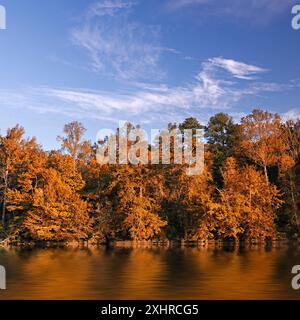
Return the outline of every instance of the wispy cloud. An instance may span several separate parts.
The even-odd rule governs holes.
[[[163,107],[165,113],[173,109],[208,108],[227,108],[246,95],[258,93],[265,90],[265,86],[244,86],[241,88],[231,81],[218,78],[219,74],[219,69],[224,70],[232,77],[249,80],[254,79],[253,75],[263,72],[265,69],[228,59],[220,58],[214,58],[206,60],[202,65],[202,69],[195,78],[195,80],[183,86],[172,87],[162,84],[161,85],[137,84],[137,89],[132,93],[109,93],[79,92],[67,90],[49,90],[45,93],[70,103],[76,103],[82,107],[87,106],[92,106],[101,111],[107,113],[112,114],[118,111],[125,111],[133,115],[142,115],[148,112],[160,111]]]
[[[223,69],[227,71],[233,75],[236,78],[247,80],[254,80],[256,75],[267,71],[266,69],[252,65],[244,63],[230,59],[226,59],[218,57],[218,58],[209,59],[208,64],[207,62],[207,67],[218,67]]]
[[[105,1],[100,1],[95,3],[91,5],[88,11],[88,16],[91,18],[98,16],[103,16],[108,15],[113,16],[121,10],[125,9],[129,9],[136,4],[135,2],[126,0],[103,0]]]
[[[107,0],[97,2],[90,7],[82,25],[72,30],[71,35],[72,41],[78,46],[84,49],[91,59],[91,66],[94,71],[116,78],[118,80],[143,80],[153,78],[159,79],[163,77],[163,73],[159,66],[159,62],[161,54],[166,51],[174,53],[174,49],[164,48],[160,47],[160,27],[153,25],[147,25],[133,21],[130,17],[130,9],[137,4],[131,1],[119,0]]]
[[[294,0],[223,0],[169,0],[167,3],[167,8],[172,11],[192,8],[194,13],[197,8],[198,8],[197,14],[204,16],[212,16],[216,15],[222,17],[232,17],[245,20],[257,21],[258,19],[263,20],[259,22],[265,22],[282,13],[288,10],[294,2]]]
[[[168,7],[171,9],[180,9],[182,8],[191,6],[207,4],[211,2],[211,0],[173,0],[168,2]]]
[[[252,97],[299,87],[299,82],[291,82],[287,84],[271,83],[254,80],[261,74],[267,71],[264,68],[229,59],[217,57],[203,61],[201,71],[195,76],[194,80],[184,85],[172,87],[165,84],[156,85],[138,82],[133,90],[108,92],[69,88],[56,88],[42,87],[28,90],[14,95],[1,92],[0,97],[0,102],[4,107],[8,103],[27,107],[38,112],[53,112],[71,116],[116,121],[123,118],[142,123],[157,122],[161,120],[172,121],[190,114],[196,115],[210,113],[214,110],[221,110],[233,108],[245,97]]]

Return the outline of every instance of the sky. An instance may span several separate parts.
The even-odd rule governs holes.
[[[47,149],[58,148],[56,137],[62,132],[63,125],[74,120],[82,122],[87,129],[86,138],[95,141],[98,130],[117,128],[119,121],[128,121],[140,125],[147,130],[164,128],[170,122],[182,122],[185,118],[195,116],[204,124],[217,112],[227,112],[237,121],[254,108],[260,108],[280,113],[284,119],[300,117],[300,31],[291,28],[292,8],[299,0],[89,0],[53,0],[49,1],[31,0],[0,0],[6,10],[7,30],[0,30],[0,134],[18,123],[24,126],[27,136],[36,136],[39,143]]]

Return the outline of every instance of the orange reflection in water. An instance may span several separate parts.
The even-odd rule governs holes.
[[[5,266],[7,270],[7,291],[0,291],[0,299],[288,299],[300,299],[300,292],[292,290],[290,283],[292,276],[290,272],[293,265],[300,264],[299,247],[280,246],[276,248],[266,248],[257,246],[244,248],[231,247],[167,248],[109,248],[73,249],[34,249],[30,250],[12,249],[8,250],[0,249],[0,264]]]

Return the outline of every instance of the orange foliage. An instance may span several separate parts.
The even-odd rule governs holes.
[[[277,229],[296,232],[300,231],[300,182],[299,178],[300,166],[300,122],[287,122],[283,124],[279,116],[260,110],[254,110],[251,114],[243,118],[240,125],[234,124],[232,118],[221,113],[210,120],[209,128],[206,133],[208,139],[205,154],[206,165],[202,174],[195,176],[187,176],[185,164],[175,164],[172,146],[174,141],[170,143],[171,165],[140,165],[99,165],[96,160],[96,146],[83,139],[85,129],[81,123],[73,122],[64,126],[64,136],[59,138],[62,144],[62,150],[46,152],[37,144],[35,138],[24,139],[24,129],[19,126],[7,130],[6,134],[0,137],[0,199],[2,222],[0,230],[0,238],[21,239],[38,241],[56,241],[89,240],[103,242],[118,239],[148,240],[161,238],[195,240],[211,238],[218,239],[263,239],[275,237]],[[170,124],[169,129],[199,128],[203,126],[194,118],[189,118],[182,125]],[[285,206],[287,219],[279,208]],[[134,126],[129,125],[127,135]],[[117,129],[116,136],[121,135]]]
[[[236,162],[233,158],[229,158],[224,169],[224,189],[219,191],[219,197],[217,201],[208,200],[205,204],[207,208],[207,214],[205,218],[201,223],[199,231],[202,235],[216,236],[220,238],[247,239],[258,238],[269,238],[275,236],[275,210],[279,208],[282,203],[278,189],[266,182],[262,174],[250,165],[243,168],[237,168]]]

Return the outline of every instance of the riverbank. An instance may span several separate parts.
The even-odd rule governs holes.
[[[190,247],[221,246],[237,246],[260,245],[266,245],[273,246],[278,243],[283,244],[296,243],[300,243],[300,237],[289,238],[284,234],[280,234],[279,236],[273,239],[263,240],[259,239],[241,240],[200,240],[196,241],[180,240],[145,240],[141,241],[123,240],[116,240],[108,242],[77,241],[62,242],[46,241],[20,241],[7,239],[0,241],[0,247],[39,247],[46,248],[83,247],[95,247],[100,246],[113,247],[136,248],[166,247]]]

